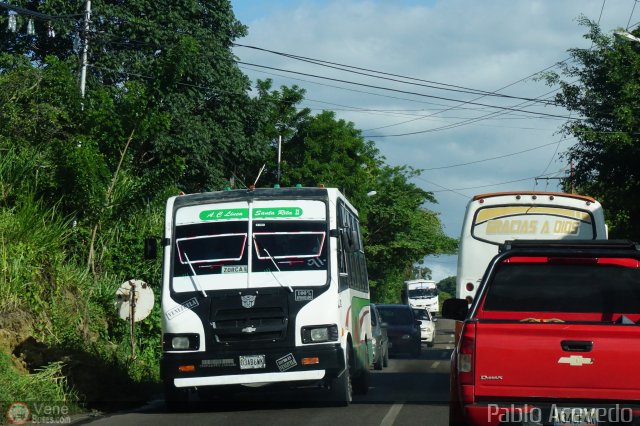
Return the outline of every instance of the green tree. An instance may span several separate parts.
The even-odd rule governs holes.
[[[433,271],[429,268],[425,266],[422,266],[423,260],[419,260],[418,264],[414,264],[411,269],[411,273],[406,276],[406,279],[420,279],[431,280]]]
[[[133,138],[127,151],[134,161],[130,162],[132,176],[148,175],[177,184],[188,193],[221,188],[239,164],[256,164],[264,160],[271,141],[263,138],[262,123],[256,102],[247,95],[251,82],[240,70],[231,49],[234,39],[246,35],[246,27],[236,20],[228,0],[197,1],[147,0],[118,1],[106,0],[93,3],[89,50],[89,65],[85,108],[108,113],[92,128],[105,137],[98,144],[99,151],[105,155],[111,176],[119,165],[123,139]],[[74,47],[82,21],[82,3],[59,1],[16,1],[17,5],[42,13],[67,17],[50,21],[56,29],[56,38],[46,37],[46,23],[36,19],[37,34],[32,36],[6,31],[6,24],[0,28],[0,47],[18,57],[23,57],[36,66],[45,65],[51,55],[60,59],[77,58],[77,51]],[[134,124],[159,120],[158,132],[141,133],[138,126],[132,134]],[[124,113],[125,117],[111,124],[112,113]],[[67,93],[77,95],[77,89]],[[130,99],[121,102],[125,94]]]
[[[640,181],[640,97],[640,43],[604,34],[596,23],[582,17],[580,22],[587,27],[588,31],[585,37],[593,43],[590,49],[570,49],[572,61],[563,62],[561,73],[546,74],[546,80],[552,84],[560,84],[562,90],[556,96],[556,102],[583,118],[566,123],[562,130],[567,134],[573,135],[578,141],[565,155],[574,165],[573,180],[565,184],[565,190],[569,190],[572,184],[580,192],[596,197],[604,206],[610,237],[640,239]],[[640,29],[634,32],[640,36]]]
[[[457,241],[444,233],[438,214],[424,207],[426,203],[436,203],[432,194],[421,189],[410,182],[411,178],[417,176],[420,172],[407,167],[398,167],[382,166],[377,177],[377,193],[371,200],[367,215],[367,252],[371,283],[374,300],[385,301],[399,301],[403,282],[408,276],[414,264],[425,256],[435,254],[453,254],[457,249]]]
[[[423,207],[428,202],[437,202],[432,194],[421,189],[409,181],[420,172],[407,167],[392,167],[385,164],[384,159],[372,142],[366,142],[352,123],[337,119],[333,112],[325,111],[315,116],[302,115],[294,133],[283,143],[282,183],[289,186],[298,183],[307,186],[316,186],[321,183],[327,186],[340,188],[359,211],[364,236],[373,301],[399,301],[402,283],[409,273],[415,262],[430,254],[454,253],[457,247],[457,241],[443,234],[441,221],[436,213]]]
[[[444,278],[444,279],[437,283],[437,284],[439,291],[442,291],[455,296],[456,292],[456,279],[455,275],[450,277]]]

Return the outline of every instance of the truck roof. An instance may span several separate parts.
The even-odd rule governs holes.
[[[640,245],[630,240],[621,239],[615,240],[508,240],[499,246],[499,253],[508,251],[521,249],[538,251],[546,249],[560,250],[627,250],[640,251]]]

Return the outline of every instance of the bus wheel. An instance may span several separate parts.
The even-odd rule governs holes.
[[[375,361],[374,364],[374,369],[377,370],[382,370],[384,365],[384,355],[382,352]]]
[[[361,375],[354,379],[353,388],[354,386],[354,393],[363,395],[368,393],[370,382],[370,373],[368,368],[362,371]]]
[[[341,375],[331,380],[330,386],[331,398],[332,402],[340,406],[347,406],[352,400],[353,388],[350,364],[350,349],[347,348],[345,360],[345,369]]]
[[[188,407],[189,399],[189,393],[187,389],[176,388],[173,384],[168,381],[164,381],[164,391],[165,405],[168,411],[186,411]]]
[[[354,393],[363,395],[367,393],[370,383],[370,374],[368,366],[369,355],[368,344],[366,347],[366,357],[367,363],[361,368],[361,372],[358,376],[354,378],[353,383]]]

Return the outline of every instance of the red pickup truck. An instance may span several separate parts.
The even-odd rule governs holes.
[[[519,240],[505,243],[488,266],[474,301],[469,307],[464,299],[449,299],[443,306],[443,317],[462,321],[456,346],[451,358],[450,425],[497,425],[506,424],[547,425],[640,424],[640,246],[629,241],[529,241]]]

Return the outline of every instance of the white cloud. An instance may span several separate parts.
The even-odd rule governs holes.
[[[567,49],[576,47],[589,48],[589,42],[582,37],[586,29],[577,24],[580,14],[597,21],[602,9],[601,26],[606,33],[627,24],[635,0],[622,0],[605,3],[601,0],[548,0],[526,1],[500,0],[367,1],[349,0],[315,1],[271,0],[267,2],[232,0],[237,18],[249,27],[249,36],[237,42],[273,50],[454,85],[490,91],[499,89],[568,58]],[[422,169],[475,161],[528,149],[561,140],[557,132],[562,121],[520,114],[503,114],[494,119],[444,130],[408,136],[373,139],[390,165],[406,164]],[[522,154],[462,167],[426,171],[416,184],[435,193],[439,203],[427,207],[440,213],[447,234],[458,238],[467,199],[475,193],[534,188],[534,180],[452,192],[438,192],[443,188],[466,188],[528,178],[560,170],[567,166],[558,161],[558,155],[571,145],[563,141],[552,161],[556,146],[551,145]],[[284,77],[243,68],[252,80],[272,78],[276,86],[297,84],[307,90],[307,106],[312,108],[345,109],[329,103],[363,109],[402,110],[396,113],[337,111],[339,117],[352,122],[360,129],[371,129],[407,121],[419,114],[428,115],[445,106],[457,106],[454,102],[357,86],[276,72]],[[236,48],[235,53],[242,61],[436,96],[469,101],[478,96],[395,83],[338,71],[251,49]],[[466,104],[463,109],[455,109],[405,124],[367,131],[363,134],[389,135],[427,130],[456,123],[494,110]],[[530,80],[514,84],[500,93],[523,97],[536,97],[553,90],[542,83]],[[478,103],[519,108],[522,101],[483,97]],[[551,107],[536,106],[528,109],[549,114],[567,115],[566,111]],[[537,189],[558,190],[557,181],[539,181]],[[436,265],[424,264],[449,276],[455,259],[447,271]],[[632,22],[640,21],[640,8]],[[353,90],[339,90],[328,86],[339,86]]]

